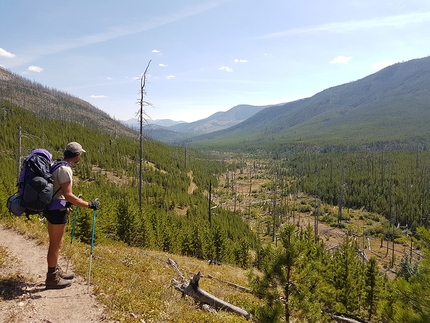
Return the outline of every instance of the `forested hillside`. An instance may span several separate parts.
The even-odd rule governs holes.
[[[284,167],[290,171],[290,176],[294,176],[297,180],[297,190],[305,192],[310,195],[317,196],[330,205],[342,206],[347,208],[362,209],[380,214],[390,221],[391,225],[415,232],[418,227],[422,226],[429,227],[430,222],[430,202],[429,198],[430,180],[430,171],[428,162],[430,155],[429,151],[386,151],[382,150],[376,152],[370,151],[364,152],[316,154],[298,154],[286,161]],[[397,229],[395,237],[401,236],[401,232]],[[372,235],[377,232],[368,232]],[[386,233],[390,235],[394,233]]]
[[[29,80],[8,71],[0,67],[0,99],[14,104],[24,109],[34,112],[36,116],[40,116],[64,121],[77,123],[85,127],[89,127],[97,130],[119,135],[136,136],[135,132],[118,122],[114,120],[106,113],[83,100],[71,95]]]
[[[25,157],[32,148],[43,147],[52,152],[54,158],[61,158],[64,147],[69,141],[79,141],[87,152],[74,171],[77,178],[75,192],[80,193],[87,199],[99,198],[102,205],[100,221],[97,230],[98,240],[106,236],[116,237],[133,246],[140,246],[197,257],[203,259],[221,259],[226,262],[241,264],[245,267],[249,265],[248,249],[243,249],[245,245],[256,247],[258,242],[254,235],[242,220],[231,212],[221,210],[209,223],[208,212],[209,205],[208,194],[210,186],[216,187],[217,183],[216,175],[226,167],[222,163],[211,160],[199,152],[184,148],[172,147],[150,140],[144,140],[143,158],[144,163],[142,196],[143,200],[142,210],[138,208],[139,142],[136,138],[110,135],[69,121],[38,117],[33,112],[22,109],[7,101],[0,101],[1,120],[0,149],[2,156],[0,161],[1,177],[0,214],[7,217],[6,201],[8,197],[16,192],[18,139],[18,126],[22,128],[22,153]],[[90,218],[82,219],[76,234],[84,241],[89,241],[88,225]],[[237,256],[239,248],[242,258]]]
[[[425,127],[411,137],[412,123],[420,116],[421,125],[427,122],[424,95],[427,90],[418,70],[423,67],[419,64],[393,67],[369,78],[375,84],[364,91],[372,96],[362,105],[345,107],[343,93],[353,102],[359,102],[362,96],[354,96],[365,83],[353,83],[325,91],[321,95],[268,109],[270,113],[259,113],[258,119],[251,118],[241,126],[232,128],[231,137],[224,137],[221,149],[232,148],[242,154],[215,152],[210,156],[188,147],[173,147],[145,138],[143,144],[142,209],[138,197],[140,146],[139,138],[96,109],[66,95],[61,99],[62,94],[36,84],[8,82],[8,73],[2,73],[0,109],[0,218],[10,220],[12,216],[6,208],[6,198],[15,193],[19,165],[19,145],[24,156],[33,148],[42,147],[51,151],[55,158],[61,158],[65,143],[79,141],[87,152],[75,167],[74,192],[89,200],[99,198],[102,207],[98,210],[96,237],[100,259],[95,280],[106,303],[120,322],[166,322],[166,312],[172,322],[194,321],[209,322],[228,321],[211,314],[193,313],[173,313],[167,309],[171,303],[156,284],[155,269],[142,260],[142,248],[231,265],[250,271],[248,296],[230,296],[231,302],[248,309],[256,322],[378,322],[383,323],[428,322],[430,318],[428,295],[430,235],[429,226],[429,155]],[[81,211],[75,234],[80,244],[90,243],[91,213]],[[359,136],[340,144],[341,127],[347,119],[352,129],[362,129],[375,141],[365,142]],[[42,227],[43,223],[34,216],[28,221],[21,217],[23,225]],[[86,262],[80,250],[79,256],[71,257],[82,272]],[[408,79],[413,81],[407,98],[400,89]],[[252,125],[246,132],[250,139],[239,136],[243,125]],[[373,109],[378,97],[385,98],[377,113]],[[294,129],[294,137],[281,135],[283,129]],[[300,125],[310,133],[298,140]],[[330,232],[335,232],[337,244],[329,245]],[[228,322],[243,322],[245,318],[229,317]],[[265,151],[261,160],[249,152]],[[404,122],[408,103],[413,108]],[[389,118],[389,113],[394,111],[402,115]],[[403,94],[396,98],[392,86]],[[387,132],[393,124],[399,131]],[[208,141],[207,150],[217,145]],[[37,106],[48,106],[48,110],[40,110]],[[112,257],[112,253],[121,253],[121,257]],[[402,75],[402,81],[398,81],[396,74]],[[353,114],[359,110],[367,113]]]
[[[271,154],[275,152],[284,154],[292,150],[299,151],[310,148],[317,150],[378,148],[389,145],[393,149],[404,149],[418,144],[428,146],[430,142],[430,131],[427,125],[430,115],[430,56],[393,65],[359,80],[327,89],[308,98],[277,106],[266,108],[238,125],[225,130],[194,138],[191,144],[202,149],[215,149],[234,150],[238,148],[252,152],[261,151]]]

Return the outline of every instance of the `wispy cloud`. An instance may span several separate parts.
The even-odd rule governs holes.
[[[91,95],[90,97],[94,99],[98,99],[107,98],[107,96],[105,95]]]
[[[0,57],[11,58],[17,57],[16,56],[16,55],[5,50],[6,49],[0,48]]]
[[[346,33],[351,31],[375,28],[380,27],[400,27],[412,24],[418,24],[430,21],[430,12],[423,12],[421,13],[414,13],[385,17],[379,17],[371,19],[358,21],[342,22],[331,23],[300,28],[294,28],[261,36],[259,39],[282,37],[288,35],[323,32],[336,33]]]
[[[33,66],[29,66],[27,70],[31,72],[35,72],[40,73],[44,70],[42,67],[31,65]]]
[[[165,25],[193,16],[212,9],[222,4],[223,3],[232,0],[224,0],[222,1],[215,1],[207,2],[193,6],[185,6],[180,10],[171,14],[167,14],[164,16],[158,17],[154,17],[151,19],[146,20],[142,23],[126,26],[122,26],[110,29],[104,32],[88,35],[74,39],[69,39],[47,50],[51,50],[56,52],[103,42],[118,38],[143,32]],[[151,52],[158,53],[161,52],[155,49]]]
[[[340,55],[341,56],[338,56],[328,63],[333,64],[348,64],[349,62],[352,58],[351,56],[348,57]]]
[[[157,66],[162,67],[166,67],[168,66],[162,63],[161,63]]]
[[[233,69],[229,67],[225,66],[223,66],[218,69],[219,70],[229,72],[233,72]]]
[[[171,75],[167,76],[167,79],[173,79],[176,77],[174,75]]]
[[[150,52],[154,53],[160,53],[160,51],[155,49]]]
[[[232,0],[219,0],[215,1],[209,1],[191,6],[184,6],[179,10],[172,13],[157,17],[153,17],[150,19],[143,19],[142,22],[135,24],[124,26],[115,27],[100,33],[91,34],[72,39],[55,40],[55,42],[41,44],[39,48],[31,48],[31,53],[27,57],[18,63],[23,64],[33,60],[40,56],[49,55],[54,54],[72,49],[83,47],[112,40],[117,38],[140,33],[184,19],[213,9],[227,2],[234,1]],[[157,53],[161,53],[156,49],[151,52]]]
[[[245,63],[250,62],[248,60],[244,59],[234,59],[234,62],[237,63]]]

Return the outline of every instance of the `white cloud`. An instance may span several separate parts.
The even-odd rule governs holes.
[[[218,69],[219,70],[229,72],[233,72],[233,69],[229,67],[223,66]]]
[[[397,62],[393,60],[385,60],[383,61],[372,64],[372,68],[376,70],[378,70],[377,71],[394,64]]]
[[[91,95],[90,97],[94,99],[107,98],[107,96],[103,95]]]
[[[155,49],[150,52],[154,53],[160,53],[160,51]]]
[[[280,37],[290,35],[299,34],[320,32],[343,33],[358,30],[388,27],[400,27],[412,24],[417,24],[430,21],[430,12],[422,12],[420,13],[415,13],[393,16],[379,17],[367,20],[344,22],[338,22],[319,25],[300,28],[295,28],[269,34],[259,37],[259,39]]]
[[[27,70],[31,72],[35,72],[40,73],[44,70],[42,67],[31,65],[33,66],[29,66]]]
[[[348,64],[349,62],[352,58],[353,57],[349,56],[348,57],[340,55],[340,56],[337,57],[328,63],[333,64]]]
[[[0,57],[12,58],[16,57],[16,55],[9,52],[0,47]]]
[[[237,63],[246,63],[250,61],[243,59],[242,59],[234,59],[234,62]]]
[[[163,67],[167,67],[168,66],[162,63],[161,63],[157,66]]]
[[[167,79],[173,79],[176,77],[174,75],[171,75],[167,76]]]

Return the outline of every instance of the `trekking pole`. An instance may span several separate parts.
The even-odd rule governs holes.
[[[94,241],[96,216],[96,211],[95,209],[93,213],[92,232],[91,242],[90,251],[90,260],[89,264],[88,281],[88,285],[87,292],[89,292],[90,282],[91,275],[92,261],[92,253],[94,245]]]
[[[73,223],[71,232],[70,247],[71,247],[74,236],[76,224],[78,212],[80,207],[76,206],[76,210],[75,208]],[[67,274],[68,268],[70,257],[68,257],[67,260],[66,271],[65,271]],[[80,193],[78,197],[81,198],[82,195]]]

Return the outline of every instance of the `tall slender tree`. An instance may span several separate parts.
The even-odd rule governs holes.
[[[144,108],[145,106],[152,105],[144,100],[146,93],[145,87],[146,85],[146,75],[150,65],[151,61],[150,59],[145,70],[140,79],[140,101],[139,99],[140,109],[138,115],[139,116],[140,132],[139,131],[140,137],[140,141],[139,176],[139,192],[138,190],[139,198],[139,204],[140,210],[142,213],[142,184],[143,178],[142,180],[143,174],[143,123],[146,117],[148,116]]]

